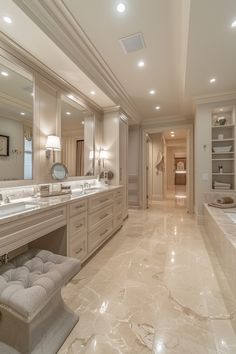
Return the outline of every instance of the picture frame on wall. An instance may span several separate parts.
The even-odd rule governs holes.
[[[9,136],[1,135],[0,136],[0,156],[9,156]]]

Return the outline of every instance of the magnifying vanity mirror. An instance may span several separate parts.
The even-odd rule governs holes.
[[[62,180],[66,179],[68,175],[68,171],[66,166],[64,164],[60,163],[56,163],[52,166],[51,171],[51,175],[53,179],[58,180]]]
[[[95,136],[94,132],[95,128],[95,119],[94,114],[85,109],[75,101],[64,96],[62,96],[61,109],[61,162],[68,168],[68,177],[83,176],[94,176],[94,171],[95,161],[94,154]]]
[[[0,56],[0,181],[32,179],[33,149],[33,80],[31,75],[20,67],[8,61],[4,58]]]

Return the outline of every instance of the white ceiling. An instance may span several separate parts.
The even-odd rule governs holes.
[[[103,59],[102,65],[106,65],[116,78],[117,85],[122,87],[144,120],[175,116],[193,116],[193,97],[198,96],[217,94],[236,90],[236,73],[235,69],[236,55],[236,29],[231,29],[231,23],[236,17],[236,9],[235,0],[126,0],[128,7],[126,12],[120,16],[115,10],[116,0],[57,0],[57,4],[64,5],[64,14],[70,12],[71,28],[76,22],[83,31],[85,35]],[[64,53],[39,27],[28,17],[17,6],[12,0],[1,0],[0,16],[0,28],[61,76],[91,98],[102,107],[111,106],[114,102],[99,89],[101,85],[94,75],[85,74],[80,70],[79,65],[70,59],[65,48]],[[146,49],[125,55],[119,43],[119,39],[137,32],[142,32],[146,43]],[[1,19],[4,14],[13,17],[13,22],[11,26],[4,24]],[[145,67],[141,69],[136,66],[139,59],[145,60]],[[91,89],[100,92],[95,97],[91,97],[90,93]],[[209,83],[210,77],[217,77],[214,84]],[[152,96],[148,95],[151,89],[156,90],[156,94]],[[156,105],[162,106],[159,111],[155,110]],[[25,4],[33,3],[29,0],[24,0]],[[54,33],[55,42],[58,33]],[[40,4],[49,2],[43,0]],[[114,103],[120,103],[118,99]]]

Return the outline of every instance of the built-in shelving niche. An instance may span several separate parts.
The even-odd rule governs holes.
[[[211,154],[212,166],[212,188],[215,190],[235,190],[235,107],[223,107],[216,109],[212,112],[211,129],[211,146],[212,150]]]

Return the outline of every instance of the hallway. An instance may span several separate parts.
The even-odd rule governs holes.
[[[63,292],[64,297],[71,308],[80,314],[80,320],[59,352],[61,354],[83,353],[110,354],[126,353],[133,354],[155,353],[194,354],[236,354],[236,336],[232,328],[230,318],[235,322],[236,301],[232,298],[228,286],[212,252],[210,260],[203,238],[203,231],[197,224],[193,216],[186,214],[184,208],[173,208],[173,202],[166,202],[160,206],[154,206],[148,210],[130,210],[129,218],[118,234],[107,243],[68,285]],[[220,276],[224,291],[224,300],[217,280]],[[218,271],[213,270],[212,261]]]

